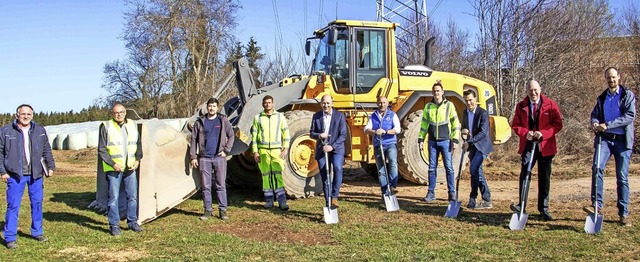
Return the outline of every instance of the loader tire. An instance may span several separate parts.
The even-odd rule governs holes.
[[[260,172],[257,165],[253,159],[247,157],[243,154],[238,154],[240,155],[235,155],[227,161],[227,183],[237,187],[244,188],[260,190],[262,189],[262,180]]]
[[[421,126],[422,109],[409,114],[402,122],[402,131],[398,137],[399,141],[398,146],[398,166],[401,176],[409,181],[420,184],[427,184],[429,167],[428,162],[428,157],[427,140],[424,141],[424,149],[421,153],[417,142]],[[452,157],[452,164],[454,169],[455,175],[457,175],[461,158],[461,144],[458,149],[454,150]],[[437,172],[437,183],[446,181],[446,175],[441,156],[439,158]]]
[[[378,174],[377,165],[366,162],[360,162],[360,165],[363,170],[371,177],[377,179],[378,179]]]
[[[317,163],[315,159],[315,152],[316,140],[311,138],[309,134],[313,113],[309,111],[299,110],[284,112],[289,128],[289,133],[291,140],[288,154],[284,160],[286,164],[282,173],[287,195],[291,198],[304,198],[322,194],[322,182]]]

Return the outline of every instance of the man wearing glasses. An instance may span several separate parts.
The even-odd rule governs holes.
[[[111,235],[116,236],[121,234],[119,223],[120,219],[119,202],[120,185],[124,182],[124,191],[127,199],[126,212],[128,228],[135,232],[141,232],[142,229],[138,223],[137,210],[138,201],[137,194],[138,186],[136,172],[142,157],[142,152],[141,141],[135,121],[126,118],[126,110],[124,106],[120,104],[115,104],[113,108],[113,118],[101,124],[99,136],[98,153],[102,160],[102,164],[108,183],[108,217]]]

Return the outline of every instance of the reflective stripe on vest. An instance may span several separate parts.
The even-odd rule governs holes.
[[[283,123],[285,121],[283,113],[276,112],[269,117],[265,114],[260,113],[257,117],[257,123],[258,127],[256,131],[258,132],[258,136],[260,137],[259,141],[254,141],[254,143],[257,143],[257,148],[265,148],[269,149],[278,148],[282,148],[283,144],[287,146],[289,142],[288,131],[288,126]],[[284,144],[282,139],[284,135]]]
[[[107,143],[106,148],[107,152],[111,157],[115,164],[118,164],[126,169],[131,168],[134,164],[136,160],[135,158],[135,154],[137,150],[138,132],[136,123],[132,120],[127,119],[125,124],[123,126],[127,132],[126,147],[127,156],[125,161],[125,155],[124,147],[122,144],[123,140],[121,128],[113,119],[103,123],[107,129]],[[103,172],[114,171],[114,168],[103,161]],[[125,168],[125,163],[128,165]]]

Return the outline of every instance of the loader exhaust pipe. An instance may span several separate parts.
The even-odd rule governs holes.
[[[423,64],[428,67],[431,68],[433,68],[433,47],[435,43],[435,37],[432,37],[428,39],[425,44],[425,59]]]

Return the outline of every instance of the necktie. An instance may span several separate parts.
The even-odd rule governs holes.
[[[531,113],[532,114],[532,118],[535,119],[536,117],[537,110],[538,104],[536,103],[533,104],[533,109]]]

